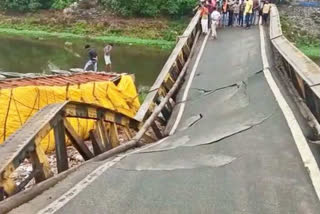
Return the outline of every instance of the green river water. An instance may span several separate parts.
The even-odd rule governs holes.
[[[88,58],[87,51],[83,48],[88,42],[82,41],[72,41],[72,46],[66,46],[63,40],[41,40],[27,39],[18,37],[0,36],[0,70],[7,72],[34,73],[41,73],[50,74],[50,69],[56,69],[67,70],[71,68],[83,68]],[[135,74],[136,82],[139,87],[150,87],[153,83],[160,72],[170,52],[169,50],[162,50],[158,48],[134,46],[115,45],[112,54],[113,71],[121,73],[126,73]],[[103,43],[96,42],[94,43],[88,43],[92,46],[98,51],[99,57],[99,62],[98,64],[99,70],[104,70],[103,48],[105,44]]]

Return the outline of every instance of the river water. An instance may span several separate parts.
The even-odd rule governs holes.
[[[83,68],[88,58],[87,53],[84,47],[87,42],[83,41],[72,41],[72,46],[65,46],[65,41],[61,40],[39,40],[20,38],[15,38],[4,36],[0,36],[0,70],[8,72],[33,73],[50,73],[50,69],[58,69],[67,70],[71,68]],[[113,71],[121,73],[126,73],[135,74],[137,84],[140,86],[151,86],[160,72],[170,52],[169,50],[162,50],[158,48],[134,46],[115,45],[112,54]],[[103,51],[104,43],[99,42],[91,43],[90,44],[97,49],[99,56],[99,70],[104,70],[104,66]]]

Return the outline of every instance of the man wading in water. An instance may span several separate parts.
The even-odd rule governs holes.
[[[113,48],[113,44],[107,44],[109,45],[105,46],[104,51],[104,56],[106,67],[106,71],[108,72],[112,72],[111,57],[111,52]]]
[[[87,50],[88,50],[89,61],[86,64],[84,68],[84,71],[88,71],[88,68],[91,66],[93,66],[93,70],[96,72],[97,72],[97,68],[98,64],[97,66],[98,59],[97,52],[96,53],[95,49],[91,48],[90,45],[86,45],[85,48]]]

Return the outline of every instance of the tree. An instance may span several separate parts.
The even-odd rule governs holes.
[[[111,9],[117,13],[126,16],[147,16],[152,17],[157,16],[161,14],[166,15],[183,15],[190,12],[195,5],[197,4],[197,0],[130,0],[132,1],[124,0],[100,0],[101,4],[102,4],[106,7]]]
[[[67,6],[76,0],[0,0],[0,7],[5,10],[22,11],[22,12],[27,11],[34,11],[40,9],[47,9],[52,8],[61,9]]]

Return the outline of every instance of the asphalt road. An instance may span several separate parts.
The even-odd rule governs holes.
[[[308,174],[303,164],[286,121],[270,89],[262,71],[262,64],[260,48],[260,40],[258,28],[247,30],[236,28],[219,31],[219,41],[209,40],[206,46],[190,90],[185,111],[176,133],[161,143],[127,157],[108,169],[92,183],[56,212],[60,214],[69,213],[93,213],[97,214],[110,213],[224,213],[280,214],[290,213],[320,213],[320,205]]]

